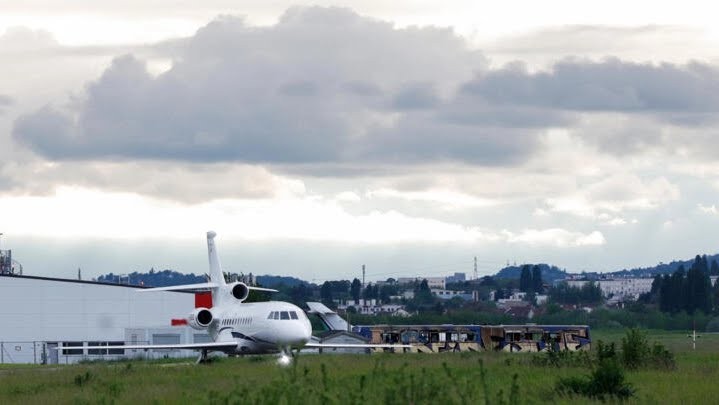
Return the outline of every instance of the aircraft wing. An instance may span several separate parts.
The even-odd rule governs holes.
[[[384,344],[360,344],[340,343],[336,344],[332,343],[329,344],[309,342],[302,347],[304,348],[325,348],[329,349],[340,348],[408,348],[413,347],[410,345]]]
[[[191,290],[206,289],[215,288],[219,285],[215,283],[199,283],[197,284],[193,284],[170,286],[165,287],[145,288],[135,290],[141,292],[169,291],[186,290]]]
[[[149,350],[153,349],[158,350],[178,349],[189,350],[200,350],[204,349],[211,350],[233,349],[237,348],[237,342],[231,341],[225,342],[211,342],[186,344],[148,345],[107,345],[85,346],[59,346],[52,349],[58,350],[69,350],[92,349],[114,349],[137,350]]]

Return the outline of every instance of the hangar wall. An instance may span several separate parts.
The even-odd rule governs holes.
[[[138,292],[136,286],[119,285],[85,281],[41,277],[0,275],[0,362],[28,363],[53,362],[46,345],[61,342],[74,342],[83,346],[90,342],[116,342],[157,343],[162,339],[189,343],[207,340],[208,335],[185,326],[170,327],[170,319],[187,317],[194,307],[194,294],[182,292]],[[87,349],[78,350],[71,355],[60,354],[58,361],[62,363],[71,362],[94,357]],[[193,355],[193,351],[174,351],[172,355]],[[137,353],[125,353],[125,355],[137,355]],[[166,356],[171,353],[167,352],[159,356]],[[150,353],[142,355],[155,356]]]

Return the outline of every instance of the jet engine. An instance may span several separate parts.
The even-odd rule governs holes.
[[[206,329],[211,323],[214,317],[212,313],[209,309],[205,308],[197,308],[188,316],[188,325],[195,329],[202,330]]]
[[[231,293],[233,297],[241,302],[247,299],[250,290],[248,286],[241,282],[236,282],[231,287]]]

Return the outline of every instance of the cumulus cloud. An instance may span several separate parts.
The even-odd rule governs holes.
[[[58,47],[59,45],[55,38],[50,32],[43,30],[35,30],[27,27],[19,26],[15,26],[7,29],[0,37],[0,53],[4,54],[9,53],[15,53],[24,52],[22,53],[36,52],[45,49]]]
[[[233,199],[263,199],[297,197],[304,196],[306,192],[304,182],[296,178],[278,175],[261,166],[226,164],[180,164],[168,165],[161,162],[147,162],[141,161],[130,163],[92,161],[93,162],[58,162],[54,163],[40,162],[15,163],[9,162],[0,167],[0,193],[9,194],[54,195],[59,188],[71,186],[92,190],[103,190],[109,192],[131,192],[163,200],[170,200],[190,204],[196,204],[212,200]]]
[[[716,47],[705,31],[697,27],[674,25],[619,25],[573,25],[549,26],[502,37],[482,44],[482,48],[493,56],[493,61],[523,60],[535,68],[541,68],[553,64],[556,60],[570,56],[600,60],[609,55],[637,62],[644,62],[648,60],[657,60],[683,63],[688,60],[711,60],[716,58]]]
[[[625,62],[615,58],[609,58],[601,62],[569,59],[554,64],[549,72],[530,73],[523,64],[511,64],[504,68],[487,72],[481,75],[474,81],[463,86],[466,93],[478,95],[494,103],[522,105],[581,111],[607,111],[664,113],[715,113],[719,108],[719,70],[711,65],[695,62],[684,65],[666,63],[658,64]]]
[[[507,231],[502,231],[508,243],[524,243],[532,245],[545,245],[559,247],[570,247],[597,246],[605,244],[606,241],[602,233],[598,231],[594,231],[588,234],[573,232],[559,228],[551,228],[542,230],[528,229],[518,234]]]
[[[702,212],[708,214],[715,215],[719,214],[719,210],[717,208],[715,204],[713,204],[710,206],[706,206],[702,204],[698,204],[698,209]]]
[[[449,30],[433,28],[396,29],[389,23],[369,19],[344,9],[292,8],[274,26],[263,28],[248,26],[240,19],[227,17],[216,20],[198,31],[196,35],[166,49],[174,57],[171,69],[155,77],[149,74],[144,62],[130,55],[117,58],[101,77],[87,86],[85,97],[79,108],[64,112],[54,107],[43,108],[16,121],[14,138],[50,159],[132,158],[275,163],[338,162],[386,159],[389,155],[398,161],[454,159],[476,161],[512,159],[531,152],[532,143],[487,127],[450,125],[437,118],[437,109],[459,83],[485,67],[485,58]]]
[[[540,136],[550,128],[581,126],[583,113],[608,113],[645,116],[691,126],[712,118],[719,107],[719,73],[714,66],[703,64],[642,64],[609,59],[599,62],[569,59],[556,63],[549,71],[531,72],[519,62],[488,71],[486,58],[449,30],[425,27],[397,29],[392,24],[357,15],[350,10],[330,8],[290,8],[273,27],[254,27],[235,17],[221,17],[199,30],[194,36],[157,47],[158,57],[172,57],[170,69],[156,76],[148,72],[147,62],[131,55],[118,57],[101,77],[87,86],[83,99],[67,109],[51,105],[17,119],[13,131],[14,139],[49,159],[147,159],[285,164],[375,163],[404,164],[456,162],[484,165],[514,165],[529,158],[541,148]],[[611,141],[633,130],[629,125],[624,132],[612,131]],[[649,144],[662,134],[651,134],[640,145]],[[608,118],[602,120],[599,129],[616,121]]]
[[[644,180],[633,174],[616,174],[585,186],[570,195],[550,198],[545,201],[552,211],[586,217],[592,217],[602,221],[606,221],[612,225],[621,225],[621,218],[613,216],[628,210],[640,210],[653,209],[665,203],[679,199],[680,189],[663,177],[648,180]]]

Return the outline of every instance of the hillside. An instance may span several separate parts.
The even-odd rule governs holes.
[[[609,273],[615,276],[634,277],[650,277],[659,274],[669,274],[675,272],[681,264],[687,269],[690,268],[695,259],[691,257],[691,259],[677,261],[673,261],[667,264],[661,263],[655,266],[642,268],[625,269]],[[710,269],[717,266],[712,266],[713,262],[719,262],[719,254],[712,255],[705,255],[710,266]]]
[[[185,274],[170,270],[159,271],[151,270],[148,272],[135,272],[125,275],[118,275],[111,273],[99,276],[96,281],[111,283],[118,283],[134,285],[141,285],[151,287],[160,287],[178,285],[202,283],[207,281],[205,275]],[[260,285],[271,288],[283,285],[287,287],[293,287],[302,284],[307,284],[307,282],[294,277],[285,276],[264,275],[256,277],[256,281]]]
[[[562,270],[557,267],[546,264],[536,264],[541,268],[542,279],[544,282],[551,283],[557,280],[565,279],[567,275],[566,271]],[[520,265],[516,266],[510,266],[503,268],[494,276],[495,278],[512,279],[519,279],[521,274],[521,270],[524,265]],[[534,266],[532,263],[530,266]]]

